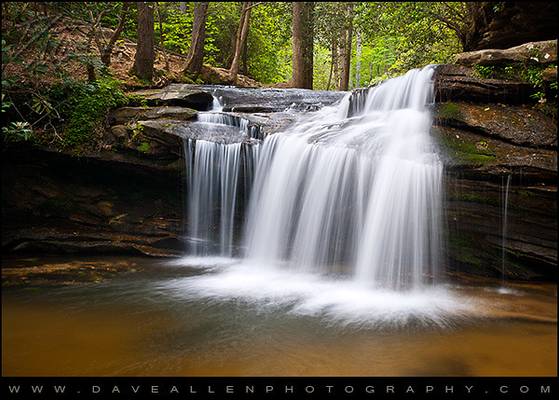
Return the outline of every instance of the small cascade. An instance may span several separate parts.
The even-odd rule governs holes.
[[[502,250],[501,259],[502,264],[501,267],[501,285],[503,289],[505,286],[505,272],[506,250],[506,243],[508,223],[508,205],[509,191],[511,179],[511,175],[509,174],[506,179],[506,183],[503,182],[503,191],[502,195],[503,201],[502,226],[502,230],[501,234],[502,238],[501,246]]]
[[[216,98],[215,92],[212,96],[213,98],[212,107],[212,111],[217,112],[221,112],[223,109],[223,105],[221,100],[217,97]]]
[[[200,256],[217,255],[230,257],[235,255],[236,233],[242,224],[239,220],[250,193],[258,148],[258,144],[246,142],[248,138],[256,139],[260,137],[260,127],[241,117],[220,112],[223,107],[218,99],[214,96],[213,109],[209,112],[199,112],[196,121],[188,125],[191,132],[194,128],[204,131],[203,138],[184,138],[184,147],[187,176],[187,204],[185,212],[185,230],[188,242],[188,254]]]
[[[217,112],[211,111],[213,112],[199,112],[197,118],[197,122],[208,125],[205,127],[209,130],[218,131],[224,126],[234,127],[238,128],[239,132],[247,137],[259,140],[262,140],[262,136],[260,126],[251,123],[248,119],[225,113]]]

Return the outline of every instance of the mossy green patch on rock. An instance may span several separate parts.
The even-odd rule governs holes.
[[[498,200],[494,198],[475,193],[456,193],[449,196],[449,200],[454,201],[461,201],[473,203],[484,204],[495,206],[501,206]]]
[[[440,142],[441,144],[451,158],[458,162],[462,163],[478,165],[482,165],[489,162],[494,161],[496,157],[495,153],[487,143],[483,141],[483,143],[479,142],[473,143],[464,141],[460,139],[459,134],[454,137],[448,136],[440,136]]]
[[[437,116],[442,119],[459,119],[461,116],[460,106],[455,103],[451,102],[445,102],[447,103],[443,103],[439,104],[437,112]]]

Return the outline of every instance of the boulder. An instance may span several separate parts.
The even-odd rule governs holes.
[[[108,119],[109,125],[126,124],[132,121],[138,120],[157,119],[163,118],[168,119],[185,120],[189,120],[196,117],[197,111],[190,108],[173,106],[161,106],[157,107],[124,107],[116,109],[110,112]]]
[[[532,85],[526,82],[515,81],[496,79],[485,79],[476,77],[472,69],[469,67],[450,64],[445,64],[437,67],[434,78],[435,84],[435,93],[437,102],[453,101],[466,101],[482,103],[527,104],[535,101],[530,97],[535,91]]]
[[[551,149],[556,148],[557,144],[556,126],[552,119],[533,107],[524,105],[486,104],[482,105],[462,102],[447,102],[437,104],[435,108],[435,117],[446,125],[479,133],[484,136],[492,137],[505,142],[520,146]]]
[[[136,96],[145,99],[147,105],[152,106],[163,106],[161,105],[172,106],[187,107],[202,111],[209,110],[212,106],[213,99],[212,95],[205,91],[198,89],[192,88],[192,85],[184,84],[172,84],[160,89],[150,89],[132,92]]]
[[[482,65],[493,65],[513,63],[528,63],[526,62],[545,64],[553,63],[557,62],[557,40],[549,40],[547,41],[531,42],[506,49],[486,49],[461,53],[456,56],[454,60],[456,64],[467,66]]]
[[[472,20],[466,31],[464,46],[467,51],[485,49],[505,49],[525,43],[534,41],[553,40],[557,39],[557,22],[558,6],[556,1],[516,1],[514,2],[479,2],[471,3],[469,8]]]

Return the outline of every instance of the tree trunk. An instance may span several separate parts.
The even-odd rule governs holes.
[[[108,43],[101,51],[101,60],[106,67],[110,66],[111,61],[111,57],[114,46],[116,42],[119,38],[124,28],[128,13],[129,3],[123,2],[122,8],[120,16],[118,25],[116,29],[110,39]]]
[[[207,11],[209,3],[207,2],[196,2],[194,8],[194,17],[191,44],[187,57],[187,59],[184,70],[185,72],[189,72],[197,75],[201,72],[203,61],[205,37],[205,27],[207,15]]]
[[[342,61],[342,68],[340,80],[339,90],[343,91],[347,91],[349,87],[350,67],[351,53],[352,31],[353,5],[352,3],[347,3],[346,14],[348,20],[347,25],[343,32],[341,53]]]
[[[179,2],[179,8],[180,12],[185,13],[187,8],[186,3],[187,2]]]
[[[362,50],[361,33],[358,29],[356,37],[356,62],[355,83],[355,87],[360,87],[361,85],[361,60]]]
[[[243,75],[247,75],[248,73],[248,41],[246,42],[242,50],[242,66],[241,70]]]
[[[292,8],[293,12],[293,23],[292,27],[293,43],[293,57],[292,62],[293,66],[292,77],[292,87],[312,89],[313,81],[313,2],[293,2]]]
[[[134,64],[132,72],[141,79],[151,81],[153,77],[154,61],[154,19],[153,6],[146,2],[138,2],[138,38]]]
[[[333,85],[334,89],[339,87],[340,75],[340,71],[339,73],[340,67],[339,63],[340,45],[337,37],[334,41],[332,51],[333,51],[332,55],[333,69]]]
[[[337,54],[336,45],[336,41],[333,37],[331,47],[331,62],[329,76],[326,90],[329,90],[332,80],[334,68],[334,66],[336,62],[336,52]]]
[[[170,72],[169,58],[166,51],[164,47],[164,36],[162,22],[162,18],[161,9],[159,3],[156,2],[156,8],[158,17],[159,31],[159,45],[163,54],[165,62],[165,71]]]
[[[241,10],[241,18],[239,22],[239,29],[237,29],[237,39],[235,42],[235,53],[233,53],[233,61],[231,61],[231,66],[229,69],[229,79],[235,83],[237,82],[237,77],[239,74],[239,66],[241,62],[241,54],[246,42],[248,34],[248,30],[250,23],[250,11],[252,8],[252,2],[248,1],[245,1]]]

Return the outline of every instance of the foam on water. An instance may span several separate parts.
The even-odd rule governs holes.
[[[172,266],[181,266],[198,268],[219,267],[227,266],[239,263],[240,259],[226,257],[216,256],[186,256],[174,260],[168,261],[164,264]]]
[[[354,280],[320,276],[316,274],[290,271],[272,266],[267,267],[243,263],[230,265],[224,268],[192,277],[178,278],[160,283],[159,289],[172,296],[185,299],[201,299],[211,302],[242,301],[260,308],[274,310],[280,309],[290,314],[319,317],[328,322],[345,325],[369,327],[396,327],[412,323],[422,325],[446,327],[476,312],[476,303],[471,299],[461,296],[443,287],[433,287],[403,292],[391,290],[372,288],[358,283]]]

